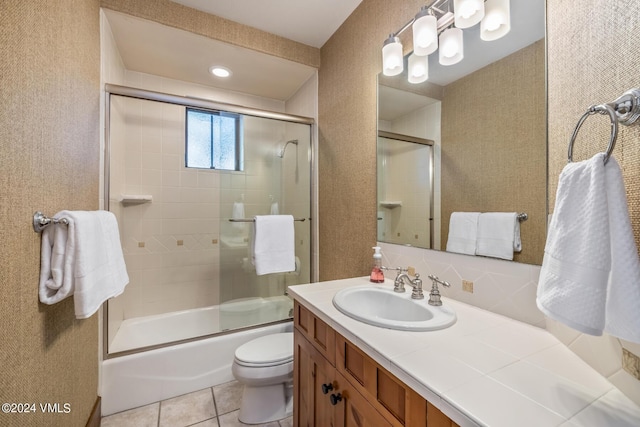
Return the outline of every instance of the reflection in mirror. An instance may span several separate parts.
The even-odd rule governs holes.
[[[436,55],[429,56],[429,81],[419,84],[408,84],[406,73],[391,77],[380,74],[378,78],[378,130],[433,140],[433,180],[422,184],[433,189],[426,194],[410,193],[415,197],[425,197],[421,204],[432,209],[418,220],[413,209],[405,209],[406,199],[391,200],[385,193],[389,179],[384,164],[394,162],[388,158],[390,150],[378,147],[378,241],[444,250],[448,240],[450,216],[454,212],[525,212],[529,219],[521,224],[522,251],[514,254],[514,261],[541,265],[546,231],[546,123],[544,25],[544,0],[511,0],[512,31],[499,41],[485,42],[479,41],[479,28],[464,29],[465,58],[454,66],[439,66]],[[402,202],[402,206],[386,207],[381,202]],[[405,170],[404,175],[417,175],[423,172]],[[399,226],[405,222],[414,224],[412,229]],[[429,230],[429,239],[422,239],[423,230]],[[411,163],[405,163],[405,168],[409,170]]]
[[[379,130],[377,143],[378,173],[380,178],[378,182],[379,211],[378,216],[378,240],[393,243],[404,243],[408,235],[414,246],[433,248],[434,233],[433,228],[433,141]],[[423,219],[429,217],[429,222]]]

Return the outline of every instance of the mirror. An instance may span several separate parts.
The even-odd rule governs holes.
[[[408,84],[405,59],[405,71],[396,77],[378,75],[378,241],[439,250],[446,250],[450,219],[452,212],[510,212],[527,213],[528,219],[520,224],[522,251],[514,253],[514,261],[541,265],[546,235],[547,204],[545,54],[545,0],[511,0],[511,32],[501,39],[489,42],[480,40],[479,25],[464,30],[464,59],[455,65],[443,66],[439,65],[437,52],[429,56],[429,78],[426,83]],[[426,154],[430,146],[431,161],[418,158],[418,142]],[[404,45],[410,45],[411,30],[401,36]]]

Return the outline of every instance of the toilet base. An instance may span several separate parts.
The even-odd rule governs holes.
[[[293,387],[291,382],[279,384],[255,387],[255,386],[244,385],[241,404],[238,417],[239,421],[246,424],[261,424],[275,421],[286,418],[293,414]]]

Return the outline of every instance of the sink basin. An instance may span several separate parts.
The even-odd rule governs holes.
[[[410,289],[403,293],[395,293],[392,288],[379,286],[366,285],[346,288],[337,292],[333,299],[334,306],[342,313],[359,321],[375,326],[397,330],[414,331],[429,331],[447,328],[457,322],[455,313],[448,305],[436,306],[427,305],[428,295],[422,300],[414,300],[410,298],[411,293]]]

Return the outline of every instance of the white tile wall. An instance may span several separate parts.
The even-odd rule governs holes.
[[[246,217],[269,213],[271,200],[278,201],[282,211],[297,211],[298,206],[307,208],[300,216],[308,216],[309,198],[301,202],[283,199],[281,192],[288,168],[295,178],[294,188],[309,190],[309,177],[296,178],[294,147],[289,147],[285,161],[291,161],[291,167],[283,167],[283,160],[275,155],[279,146],[288,139],[297,138],[295,125],[247,116],[244,120],[244,139],[260,142],[245,145],[245,171],[236,172],[186,169],[184,165],[184,107],[114,96],[112,121],[119,129],[112,133],[112,149],[110,203],[111,209],[118,214],[125,256],[131,281],[124,294],[111,302],[115,318],[129,318],[212,305],[231,299],[279,292],[284,283],[259,278],[244,286],[236,286],[236,281],[246,283],[246,276],[239,267],[238,259],[247,256],[247,249],[234,250],[229,256],[220,256],[223,235],[248,238],[248,227],[234,227],[219,219],[230,217],[234,202],[244,201]],[[189,95],[253,107],[282,111],[285,103],[241,94],[224,93],[220,90],[126,70],[124,84],[150,90]],[[122,194],[151,194],[154,202],[138,205],[122,205],[117,199]],[[312,82],[298,98],[299,108],[306,103],[317,83]],[[299,248],[300,252],[309,251],[309,239],[305,238]],[[233,282],[220,287],[221,277],[226,274],[225,279]],[[306,148],[300,151],[302,160],[307,161]],[[309,270],[309,261],[304,261],[304,267]],[[271,172],[283,169],[282,174]]]
[[[385,233],[384,239],[378,238],[392,243],[397,237],[397,233],[401,234],[400,240],[406,242],[409,235],[413,244],[418,246],[427,247],[430,239],[429,224],[423,221],[424,216],[423,212],[429,209],[428,193],[423,187],[428,184],[428,168],[425,164],[413,169],[409,166],[417,157],[408,155],[399,155],[393,160],[405,165],[405,169],[392,167],[393,173],[385,177],[384,183],[378,182],[378,188],[379,194],[385,194],[386,200],[402,200],[403,204],[402,208],[395,208],[391,209],[379,207],[378,211],[383,212]],[[441,102],[436,102],[392,121],[379,121],[378,125],[379,129],[391,132],[433,140],[434,160],[434,241],[439,249],[441,231],[440,227],[441,209],[440,195],[441,191],[440,175],[441,149],[441,128],[440,124]],[[418,170],[417,175],[403,174],[407,169]],[[402,190],[408,188],[417,189],[408,194]]]

